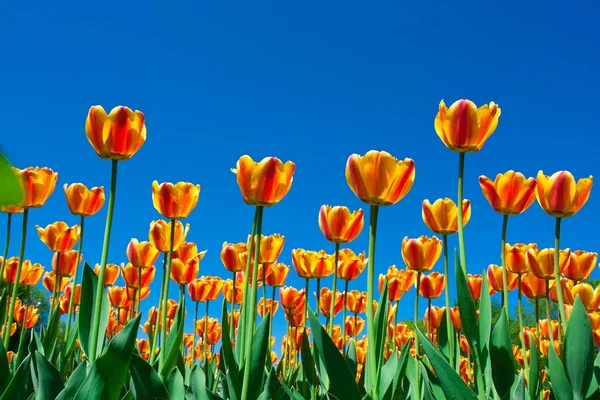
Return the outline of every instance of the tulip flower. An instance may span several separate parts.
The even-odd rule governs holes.
[[[39,263],[35,263],[22,270],[21,283],[27,286],[33,286],[38,284],[41,278],[44,271],[44,267]]]
[[[589,252],[581,250],[571,251],[569,261],[567,266],[563,272],[567,278],[577,282],[578,281],[587,280],[593,270],[596,266],[598,258],[598,254],[593,252]]]
[[[221,260],[225,268],[229,271],[235,273],[241,271],[246,267],[241,262],[239,257],[240,253],[247,252],[248,248],[246,242],[242,242],[235,244],[224,242],[222,248],[220,255]]]
[[[193,258],[189,259],[185,262],[177,258],[172,259],[172,264],[170,276],[173,281],[178,284],[181,285],[189,284],[193,280],[195,279],[199,272],[200,262],[198,258]]]
[[[293,287],[289,286],[284,286],[280,288],[280,304],[282,308],[286,309],[286,311],[297,309],[299,305],[303,305],[306,300],[305,291],[303,290],[299,290]]]
[[[68,282],[68,277],[62,276],[58,276],[52,271],[45,273],[42,279],[42,284],[50,293],[54,293],[56,281],[60,278],[60,283],[56,288],[58,292],[62,292],[66,286]]]
[[[402,249],[401,254],[403,259],[407,266],[407,268],[421,273],[431,270],[441,255],[442,249],[442,242],[437,237],[433,236],[430,238],[426,236],[422,236],[416,239],[410,239],[406,236],[402,242]]]
[[[546,296],[546,280],[537,277],[531,272],[522,275],[521,288],[523,294],[527,297],[531,299],[544,299]],[[553,286],[554,285],[554,281],[550,281],[550,285]]]
[[[17,324],[23,329],[30,329],[35,326],[39,319],[38,308],[32,305],[28,306],[20,302],[16,304],[17,308],[15,311],[14,319]]]
[[[128,258],[130,262],[134,267],[145,268],[151,267],[156,261],[159,255],[159,250],[154,247],[151,242],[144,241],[140,242],[136,239],[132,238],[128,244],[126,253]]]
[[[261,298],[259,301],[257,308],[257,311],[261,318],[262,318],[269,313],[272,317],[276,312],[279,306],[279,302],[278,301],[274,301],[271,299],[266,299]]]
[[[70,250],[64,252],[58,253],[54,253],[52,260],[52,269],[55,274],[69,277],[73,276],[75,269],[76,269],[78,260],[81,258],[76,250]]]
[[[443,199],[437,199],[432,205],[428,200],[424,200],[422,204],[422,218],[427,227],[435,233],[442,235],[447,235],[455,233],[458,231],[458,209],[454,201],[448,197]],[[470,201],[465,199],[462,204],[463,226],[467,224],[471,215],[471,206]]]
[[[353,290],[345,293],[345,298],[347,298],[347,302],[346,306],[348,311],[352,313],[357,314],[364,312],[366,308],[367,292],[361,292],[357,290]]]
[[[0,205],[0,212],[3,212],[8,214],[8,218],[11,219],[12,214],[16,214],[24,212],[24,208],[16,205]]]
[[[150,222],[149,239],[153,246],[160,252],[165,253],[169,251],[171,242],[171,224],[175,222],[173,245],[173,251],[177,250],[184,242],[189,230],[190,225],[186,223],[185,228],[181,222],[177,220],[173,222],[168,222],[164,220],[159,220]]]
[[[196,185],[186,182],[179,182],[175,184],[168,182],[159,184],[157,180],[152,183],[152,196],[155,209],[166,218],[173,220],[187,218],[191,212],[197,205],[201,188],[200,185]]]
[[[127,296],[127,292],[125,287],[115,286],[111,286],[108,290],[108,296],[111,306],[118,309],[125,309],[129,307],[130,302]]]
[[[320,292],[320,298],[319,309],[322,315],[326,317],[331,320],[342,310],[344,302],[344,295],[338,291],[335,297],[334,308],[334,312],[332,316],[330,313],[332,298],[332,291],[327,288],[322,288]]]
[[[462,330],[462,322],[460,318],[460,311],[458,307],[452,307],[450,310],[450,315],[452,323],[454,328],[457,332],[461,330]]]
[[[429,306],[426,310],[424,316],[424,323],[427,330],[431,337],[433,337],[433,332],[439,328],[442,319],[445,312],[445,307]]]
[[[420,288],[419,294],[423,297],[429,300],[436,298],[440,296],[444,286],[444,275],[437,272],[431,272],[433,273],[421,275]]]
[[[80,233],[80,228],[78,224],[70,227],[64,222],[60,221],[49,225],[43,228],[38,225],[36,227],[40,240],[45,243],[50,250],[56,252],[64,252],[72,249],[79,239]]]
[[[512,245],[507,243],[504,248],[505,254],[505,263],[507,270],[515,274],[523,274],[529,272],[529,267],[526,261],[526,252],[530,249],[537,250],[537,244],[528,244],[519,243]]]
[[[283,263],[275,263],[273,264],[269,264],[265,266],[266,270],[265,275],[265,283],[273,288],[283,286],[288,275],[290,267]]]
[[[260,242],[260,247],[259,258],[258,262],[261,264],[271,264],[276,262],[278,258],[282,251],[285,239],[283,235],[275,234],[266,236],[261,235]],[[249,235],[248,239],[248,243],[247,247],[249,248],[252,237]],[[254,241],[256,245],[257,239],[255,236]]]
[[[482,282],[483,278],[482,275],[478,274],[473,275],[468,273],[467,278],[467,282],[468,286],[471,296],[475,301],[479,301],[481,297]]]
[[[126,264],[122,263],[120,266],[116,264],[107,264],[106,266],[104,278],[104,286],[110,286],[114,285],[119,276],[120,272],[120,268],[124,268]],[[100,264],[95,264],[94,271],[96,275],[99,275],[100,269]]]
[[[326,239],[337,244],[342,243],[347,243],[353,241],[362,231],[364,223],[364,212],[360,209],[351,213],[347,207],[341,206],[332,207],[324,204],[320,209],[318,222],[320,228]]]
[[[349,336],[354,337],[358,336],[364,328],[365,322],[361,317],[352,316],[348,316],[345,322],[345,334]]]
[[[546,280],[554,279],[554,257],[555,249],[544,249],[540,250],[532,248],[527,250],[526,255],[526,261],[532,273],[538,278]],[[570,260],[570,249],[560,250],[560,275],[568,267]]]
[[[82,217],[94,215],[101,209],[105,202],[104,187],[94,187],[89,189],[84,185],[80,183],[75,183],[70,185],[65,184],[63,187],[69,209],[72,214],[82,216]]]
[[[12,169],[18,176],[24,189],[24,196],[23,201],[18,205],[24,208],[38,208],[43,206],[54,190],[58,177],[58,173],[53,172],[51,168],[28,167],[22,170],[15,168]]]
[[[236,297],[234,304],[238,305],[242,303],[243,295],[243,272],[238,272],[236,277],[235,286],[232,279],[229,279],[224,282],[222,290],[225,298],[228,303],[232,304],[232,298]]]
[[[15,283],[17,275],[17,271],[19,266],[19,257],[12,257],[5,261],[5,267],[2,278],[5,283],[11,284]],[[22,276],[26,277],[31,266],[31,262],[28,260],[24,260],[21,264]]]
[[[583,178],[576,182],[572,174],[568,171],[559,171],[550,176],[544,175],[543,171],[539,171],[537,176],[536,195],[538,201],[542,209],[552,216],[559,218],[569,217],[578,212],[587,201],[589,197],[593,181],[593,177]]]
[[[503,288],[502,269],[500,266],[493,264],[489,264],[487,271],[487,277],[489,286],[497,292],[503,292]],[[507,290],[510,291],[514,290],[517,286],[518,275],[507,271],[507,276],[508,286]]]
[[[504,215],[516,215],[521,213],[531,206],[535,198],[536,178],[527,178],[522,174],[511,170],[502,174],[498,174],[493,182],[485,176],[480,176],[479,181],[483,194],[495,211]]]
[[[595,290],[589,283],[580,283],[573,286],[571,292],[572,299],[576,299],[578,295],[587,311],[597,311],[600,306],[600,286],[597,286]]]
[[[345,248],[340,250],[339,257],[339,264],[337,274],[338,277],[347,281],[354,280],[363,272],[367,265],[368,260],[364,252],[357,254],[355,254],[351,249]]]

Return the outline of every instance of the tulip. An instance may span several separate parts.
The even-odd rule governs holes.
[[[481,297],[482,283],[483,277],[479,274],[471,275],[473,274],[467,274],[467,282],[468,286],[471,296],[475,301],[479,301]]]
[[[367,294],[366,292],[361,292],[357,290],[353,290],[345,293],[345,298],[347,298],[347,302],[346,306],[348,310],[352,313],[357,314],[364,312],[366,308],[366,304]]]
[[[38,225],[36,227],[40,240],[45,243],[50,250],[56,252],[64,252],[72,249],[79,239],[80,233],[80,228],[77,224],[70,228],[65,222],[60,221],[49,225],[43,228]]]
[[[42,279],[42,284],[49,292],[54,293],[56,280],[59,278],[54,272],[50,271],[45,273]],[[60,284],[56,288],[58,292],[62,292],[66,286],[68,282],[68,277],[60,276]]]
[[[426,310],[424,316],[424,320],[425,326],[429,334],[433,337],[433,332],[439,328],[442,319],[445,312],[445,307],[429,306]]]
[[[159,250],[153,246],[151,242],[144,241],[140,242],[134,238],[128,244],[126,253],[129,260],[134,267],[143,268],[147,268],[153,266],[157,259],[159,255]]]
[[[364,328],[365,322],[361,317],[349,316],[345,321],[345,334],[349,336],[354,337],[358,336]]]
[[[300,304],[303,305],[306,300],[305,291],[303,290],[299,290],[293,287],[289,286],[284,286],[280,288],[280,304],[282,308],[286,309],[286,311],[297,309]]]
[[[507,216],[520,214],[532,205],[535,198],[536,178],[527,178],[522,174],[511,170],[502,174],[498,174],[493,182],[485,176],[479,176],[479,182],[484,195],[494,210],[499,213]]]
[[[198,202],[201,186],[186,182],[179,182],[175,184],[168,182],[159,184],[157,180],[152,183],[152,196],[155,209],[166,218],[173,220],[187,218]]]
[[[16,323],[23,329],[30,329],[35,326],[39,319],[38,308],[32,305],[28,306],[19,302],[18,301],[17,307],[14,318]]]
[[[11,219],[11,215],[14,214],[22,213],[24,210],[24,208],[16,205],[0,205],[0,212],[4,212],[8,214],[8,218]]]
[[[222,248],[220,255],[221,260],[224,266],[228,271],[236,273],[243,270],[246,267],[241,262],[239,257],[240,253],[247,252],[248,248],[246,242],[242,242],[235,244],[224,242]]]
[[[353,241],[362,231],[364,223],[364,212],[360,209],[351,213],[347,207],[339,206],[334,207],[323,205],[320,209],[318,222],[321,230],[327,240],[336,243],[347,243]]]
[[[80,258],[77,250],[70,250],[64,252],[58,253],[54,253],[52,260],[52,269],[55,274],[63,276],[71,277],[74,273],[77,266],[77,263]]]
[[[569,217],[578,212],[587,201],[589,197],[593,181],[593,177],[583,178],[576,182],[572,174],[567,171],[559,171],[550,176],[544,175],[542,171],[539,171],[537,176],[536,195],[538,201],[542,209],[552,216],[559,218]]]
[[[532,248],[527,250],[526,255],[526,261],[532,273],[539,278],[546,280],[554,279],[554,264],[553,262],[555,250],[553,249],[544,249],[540,250]],[[560,250],[560,275],[568,267],[570,260],[570,249]]]
[[[81,292],[81,285],[79,284],[75,286],[75,289],[73,299],[73,305],[78,305],[80,304]],[[64,292],[67,298],[71,299],[71,295],[73,291],[73,283],[69,283],[65,288]]]
[[[258,262],[261,264],[271,264],[276,262],[278,258],[282,251],[285,239],[283,235],[275,234],[266,236],[261,235],[260,242],[260,247],[259,258]],[[248,238],[248,243],[247,247],[250,247],[251,235]],[[256,236],[254,239],[255,245],[256,245],[257,240]]]
[[[108,290],[108,296],[111,306],[118,309],[124,309],[128,308],[130,302],[127,296],[127,292],[125,287],[111,286]]]
[[[505,263],[507,270],[515,274],[523,274],[529,272],[529,267],[526,261],[526,252],[530,249],[537,250],[537,244],[525,244],[519,243],[512,245],[507,243],[504,248],[505,254]]]
[[[22,170],[15,168],[12,169],[18,176],[24,189],[24,196],[23,200],[19,206],[26,208],[38,208],[43,206],[54,190],[58,177],[58,173],[53,172],[51,168],[29,167]]]
[[[527,297],[531,299],[542,299],[546,297],[546,288],[545,284],[546,280],[537,277],[531,272],[527,272],[529,273],[524,274],[522,278],[521,287],[522,293]],[[551,281],[550,284],[554,286],[554,281]]]
[[[597,286],[595,290],[590,284],[586,283],[580,283],[572,287],[571,292],[572,298],[575,299],[578,295],[581,300],[585,308],[589,311],[597,311],[598,308],[600,308],[600,286]]]
[[[259,301],[257,308],[258,313],[262,319],[268,312],[272,317],[276,312],[279,306],[279,302],[278,301],[274,301],[271,299],[265,299],[261,298]]]
[[[409,269],[419,272],[419,273],[431,270],[441,255],[442,249],[442,242],[437,237],[433,236],[430,238],[426,236],[422,236],[416,239],[410,239],[406,236],[402,242],[402,249],[401,254],[404,261]]]
[[[458,332],[458,331],[462,330],[462,322],[460,318],[460,311],[458,307],[454,307],[450,309],[450,314],[451,320],[455,330]]]
[[[35,263],[22,270],[21,283],[27,286],[33,286],[38,284],[41,278],[44,271],[44,267],[39,263]]]
[[[234,285],[233,280],[229,279],[224,282],[222,290],[225,298],[227,302],[232,303],[232,298],[236,297],[234,304],[241,304],[243,297],[243,272],[239,272]]]
[[[428,200],[424,200],[422,204],[422,218],[427,227],[435,233],[442,235],[447,235],[455,233],[458,231],[458,210],[454,201],[448,197],[443,199],[437,199],[432,205]],[[462,204],[463,226],[467,224],[471,215],[471,206],[470,201],[465,199]]]
[[[3,281],[9,284],[14,284],[16,280],[18,267],[19,267],[19,257],[12,257],[5,261],[5,268],[3,272],[3,276],[2,277]],[[22,276],[25,277],[28,275],[28,272],[31,267],[31,262],[28,260],[24,260],[21,264]]]
[[[106,266],[104,278],[104,286],[110,286],[114,285],[119,276],[120,268],[124,268],[124,262],[120,266],[115,264],[107,264]],[[100,264],[95,264],[94,271],[96,275],[99,275],[100,269]]]
[[[94,187],[89,189],[84,185],[80,183],[75,183],[70,185],[65,184],[63,187],[69,209],[72,214],[82,216],[82,217],[94,215],[101,209],[105,202],[104,187]]]
[[[288,275],[290,267],[283,263],[275,263],[273,264],[269,264],[264,268],[266,268],[265,279],[265,283],[273,288],[283,286]]]
[[[320,292],[320,298],[319,309],[322,315],[326,317],[330,320],[334,318],[341,310],[343,308],[344,300],[344,295],[338,291],[335,296],[333,311],[334,309],[333,314],[330,314],[331,305],[332,301],[332,292],[327,288],[322,288]]]
[[[153,246],[160,252],[165,253],[169,251],[171,243],[171,224],[174,222],[168,222],[164,220],[159,220],[150,222],[149,239]],[[173,246],[174,251],[178,249],[184,242],[189,230],[190,225],[186,223],[185,228],[180,221],[174,220],[175,224]]]
[[[489,264],[487,271],[487,277],[489,286],[497,292],[503,292],[504,289],[502,275],[502,269],[500,266],[493,264]],[[507,290],[510,291],[514,290],[517,286],[518,282],[517,281],[518,275],[507,271],[507,276],[508,286]]]
[[[249,205],[270,207],[280,202],[291,188],[295,166],[293,162],[289,161],[284,164],[281,160],[275,157],[267,157],[257,163],[251,157],[244,155],[237,161],[236,168],[231,170],[237,177],[237,182],[241,192],[243,200]]]
[[[419,293],[421,296],[430,300],[436,298],[440,296],[444,286],[444,275],[437,272],[433,272],[428,275],[421,275],[420,287],[420,291]]]
[[[172,264],[170,276],[173,281],[178,284],[183,285],[188,284],[195,279],[199,272],[199,268],[200,262],[198,258],[193,258],[189,259],[185,262],[179,259],[175,258],[172,260]]]
[[[364,252],[356,254],[350,249],[346,248],[340,250],[339,257],[339,265],[337,275],[338,277],[347,281],[354,280],[363,272],[367,265],[368,260]]]
[[[597,263],[598,255],[599,254],[580,250],[570,252],[570,258],[567,266],[562,273],[569,279],[576,281],[587,280]]]

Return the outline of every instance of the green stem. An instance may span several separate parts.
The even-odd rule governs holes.
[[[528,377],[528,363],[526,350],[524,334],[524,330],[522,314],[522,293],[521,286],[522,274],[518,273],[518,306],[517,308],[519,321],[519,326],[520,332],[519,336],[521,340],[521,346],[523,354],[524,362],[524,374]]]
[[[53,289],[53,292],[51,300],[51,312],[53,312],[56,306],[57,295],[60,291],[60,287],[62,286],[62,275],[57,274],[61,269],[61,253],[56,251],[56,259],[57,257],[56,268],[55,281]],[[16,286],[18,281],[20,280],[16,280],[14,284]]]
[[[317,290],[316,295],[317,301],[315,311],[316,318],[319,319],[320,303],[320,296],[321,282],[321,278],[319,277],[317,277]],[[308,293],[306,293],[307,300],[308,302]]]
[[[399,300],[397,300],[396,303],[396,309],[394,323],[393,336],[392,340],[393,342],[392,347],[395,348],[397,347],[396,344],[397,327],[398,323],[399,305]]]
[[[7,324],[5,325],[4,342],[4,348],[8,349],[10,338],[10,332],[14,317],[14,309],[17,297],[18,282],[20,282],[20,278],[25,250],[26,236],[28,215],[29,209],[25,207],[23,214],[22,233],[20,250],[19,254],[19,258],[15,282],[12,289],[12,294],[10,300],[9,312]]]
[[[27,318],[29,313],[28,310],[29,305],[30,293],[31,286],[28,285],[26,290],[25,309],[25,315],[22,322],[21,329],[20,341],[18,342],[21,343],[24,339],[26,330],[27,330],[26,326],[27,322]],[[65,336],[66,339],[69,336]]]
[[[152,344],[151,342],[150,364],[153,364],[156,358],[155,353],[156,345],[157,345],[159,329],[158,328],[160,324],[159,321],[159,317],[161,313],[158,311],[161,309],[162,305],[164,288],[165,284],[165,280],[167,272],[167,262],[168,254],[166,251],[163,256],[163,270],[160,289],[159,300],[156,309],[155,308],[156,318],[152,318],[156,320],[154,324],[153,331]],[[195,324],[194,329],[195,331]]]
[[[241,306],[240,321],[238,328],[238,339],[236,342],[236,346],[239,350],[240,367],[244,363],[245,357],[244,348],[245,350],[245,328],[247,323],[246,318],[248,303],[247,299],[249,288],[249,273],[252,259],[251,255],[254,248],[254,243],[257,226],[257,218],[258,212],[255,211],[251,234],[251,238],[247,252],[247,257],[246,268],[244,272],[243,289],[243,298]]]
[[[502,301],[506,315],[508,321],[510,322],[509,308],[508,291],[508,285],[506,259],[506,253],[505,249],[506,241],[506,236],[508,219],[508,215],[503,215],[502,235],[501,240],[501,254],[502,270],[503,290],[503,294]]]
[[[342,327],[341,331],[342,331],[343,353],[345,357],[347,355],[346,344],[346,334],[345,329],[346,319],[346,315],[347,309],[346,311],[347,303],[347,297],[349,281],[345,280],[344,296],[343,317],[342,323]]]
[[[2,279],[7,259],[10,241],[11,226],[12,220],[12,214],[8,213],[7,214],[7,225],[6,240],[5,247],[4,251],[0,268],[0,280]],[[3,324],[6,321],[2,321]]]
[[[307,317],[307,311],[309,286],[309,278],[305,278],[305,300],[303,312],[304,318],[303,320],[306,321]]]
[[[84,223],[85,217],[81,214],[80,223],[80,234],[78,247],[77,254],[77,259],[74,274],[73,281],[73,285],[69,302],[69,308],[68,312],[66,329],[65,334],[65,339],[69,338],[73,308],[75,297],[76,287],[78,278],[79,268],[81,258],[84,233]]]
[[[193,341],[191,350],[192,358],[192,363],[195,364],[196,362],[195,353],[195,349],[197,336],[197,332],[196,328],[198,316],[199,302],[196,301],[195,304],[194,325],[193,323]]]
[[[246,331],[242,333],[246,335],[245,350],[245,360],[248,361],[245,365],[241,400],[247,400],[250,381],[250,371],[251,367],[249,364],[252,357],[252,338],[255,330],[256,310],[257,287],[258,265],[260,253],[260,246],[262,226],[263,206],[256,206],[256,237],[254,266],[252,276],[252,290],[249,304],[247,309],[249,320],[248,319],[249,324],[245,327]]]
[[[140,266],[138,269],[138,279],[137,298],[137,312],[139,315],[141,308],[141,298],[142,284],[141,286],[142,278],[142,269]]]
[[[367,329],[368,343],[372,344],[376,344],[375,335],[375,331],[373,315],[373,302],[375,254],[376,236],[378,213],[378,205],[370,205],[370,223],[367,273],[367,302],[366,306],[367,316]],[[371,394],[373,400],[379,400],[379,386],[377,382],[377,377],[376,352],[375,345],[367,346],[367,364],[370,383],[371,387],[367,389],[367,393]]]
[[[266,269],[267,265],[265,264],[263,264],[263,275],[264,275],[262,283],[262,288],[263,296],[262,294],[263,304],[263,319],[266,314],[266,302],[267,298],[266,281],[266,277],[265,279],[266,273]]]
[[[450,301],[449,288],[449,265],[448,250],[447,235],[443,235],[443,245],[444,267],[444,277],[445,275],[444,284],[445,297],[446,309],[445,311],[446,315],[446,326],[448,342],[449,350],[449,361],[450,365],[454,366],[454,340],[449,339],[453,337],[452,330],[453,328],[450,309],[451,309]]]
[[[561,218],[557,216],[556,220],[555,233],[555,240],[554,263],[554,274],[556,290],[558,299],[558,303],[560,316],[560,322],[562,323],[563,329],[567,326],[567,321],[566,314],[564,308],[564,303],[562,291],[560,265],[560,238]],[[559,341],[561,338],[561,332],[559,328]]]
[[[416,357],[417,363],[418,365],[419,349],[419,339],[417,334],[418,326],[418,307],[420,287],[421,276],[422,272],[419,271],[417,274],[417,283],[415,299],[414,314],[414,318],[413,322],[415,331],[414,339],[415,343]],[[417,368],[415,368],[415,387],[416,399],[421,399],[420,386],[420,369],[417,364]]]
[[[431,300],[432,299],[428,298],[428,332],[430,339],[432,342],[433,344],[433,329],[431,325],[431,317],[432,312],[431,305]]]
[[[332,337],[334,320],[335,316],[334,312],[335,310],[336,297],[337,285],[338,261],[339,253],[339,247],[340,247],[339,243],[335,243],[334,269],[332,289],[329,317],[328,333],[330,337]],[[342,331],[342,337],[344,334]]]
[[[170,240],[170,243],[168,257],[169,260],[167,270],[164,279],[163,296],[163,300],[161,314],[161,344],[163,347],[166,342],[167,328],[166,317],[170,279],[170,274],[172,266],[173,254],[174,240]],[[159,370],[162,372],[167,373],[170,371],[162,371],[165,362],[166,352],[164,351],[160,351],[159,356]],[[171,227],[170,238],[174,238],[175,234],[175,229],[176,223],[175,219],[171,219]],[[178,306],[182,306],[181,304]]]
[[[458,202],[457,206],[458,216],[458,232],[460,252],[460,257],[461,265],[465,274],[467,269],[466,264],[466,258],[465,243],[464,234],[463,213],[463,209],[462,205],[463,201],[463,184],[465,153],[460,151],[459,156],[458,186]]]
[[[546,314],[547,318],[546,318],[549,334],[550,341],[550,345],[554,346],[554,341],[552,325],[551,323],[552,321],[550,311],[550,295],[549,297],[550,289],[549,280],[545,279],[546,289]]]
[[[209,301],[207,299],[206,304],[205,314],[204,331],[203,344],[204,364],[205,372],[208,371],[207,346],[207,339],[208,333],[207,329],[208,325]]]
[[[272,292],[271,301],[272,299],[271,306],[270,318],[269,333],[269,337],[268,344],[269,350],[267,356],[268,360],[270,360],[271,348],[271,344],[272,326],[274,314],[275,307],[274,305],[275,299],[276,287],[272,287]],[[272,368],[272,364],[268,364],[271,366]]]
[[[100,268],[94,305],[91,332],[91,339],[89,343],[88,372],[97,355],[97,346],[101,314],[102,296],[104,292],[104,279],[109,247],[116,191],[117,177],[117,172],[118,160],[112,160],[111,181],[106,222]]]
[[[536,342],[539,347],[539,345],[539,300],[536,296],[535,301],[535,318],[536,324],[535,323]]]
[[[231,305],[230,326],[230,330],[229,334],[230,336],[230,340],[233,341],[234,339],[234,313],[235,309],[236,287],[236,276],[237,272],[233,270],[232,298]]]

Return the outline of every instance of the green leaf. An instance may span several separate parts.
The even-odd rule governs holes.
[[[267,314],[258,327],[253,337],[252,350],[252,355],[249,365],[247,362],[244,368],[251,368],[250,373],[250,382],[252,382],[248,390],[248,399],[257,399],[264,381],[266,356],[269,349],[269,329],[270,321],[269,312]]]
[[[573,389],[573,395],[575,399],[585,399],[590,384],[593,377],[594,351],[594,346],[592,330],[590,320],[579,296],[577,296],[569,319],[565,333],[564,346],[564,353],[565,371]]]
[[[0,394],[4,391],[9,383],[10,374],[10,370],[8,360],[4,346],[2,340],[0,340]]]
[[[2,189],[0,192],[0,206],[9,205],[17,205],[22,202],[24,195],[24,191],[20,180],[17,174],[13,170],[11,165],[3,154],[0,152],[0,186]]]
[[[64,388],[64,384],[58,370],[48,361],[45,358],[39,351],[35,351],[35,363],[37,367],[37,372],[38,380],[36,390],[36,400],[55,400],[58,395]]]
[[[85,381],[77,393],[75,399],[80,400],[111,399],[119,399],[121,391],[126,380],[130,361],[136,341],[137,332],[141,315],[139,313],[135,318],[128,323],[109,343],[105,353],[101,356],[93,363],[90,371]]]
[[[447,312],[444,312],[439,326],[437,330],[437,336],[438,346],[441,352],[446,358],[448,361],[450,358],[450,347],[448,337],[447,326],[448,320],[447,316]]]
[[[61,357],[61,362],[62,368],[61,372],[64,372],[64,370],[69,364],[69,362],[73,353],[78,335],[78,323],[79,319],[77,317],[73,323],[65,346],[62,350]]]
[[[505,398],[510,395],[510,390],[514,382],[515,377],[514,370],[514,359],[508,322],[504,307],[501,312],[500,317],[493,331],[490,346],[490,357],[492,372],[492,377],[496,391],[501,398]]]
[[[423,363],[424,362],[419,361],[418,364],[421,372],[420,374],[422,378],[423,383],[422,392],[421,394],[424,400],[435,400],[434,394],[432,392],[431,382],[429,380],[429,374]],[[440,400],[442,399],[437,399]]]
[[[93,324],[92,320],[94,313],[95,298],[97,291],[98,278],[87,262],[84,265],[82,277],[82,284],[80,306],[78,316],[78,334],[82,350],[89,358],[92,335],[91,328]],[[104,341],[104,334],[108,323],[110,307],[106,292],[102,290],[102,297],[100,317],[99,332],[95,346],[97,350],[95,354],[101,354]]]
[[[164,360],[164,365],[159,365],[159,374],[164,381],[171,372],[172,369],[177,365],[178,357],[180,356],[183,337],[184,314],[185,308],[185,300],[178,308],[173,325],[165,342],[165,346],[166,356]]]
[[[477,396],[462,379],[448,362],[444,358],[444,357],[420,331],[419,329],[414,329],[424,350],[432,366],[436,373],[443,391],[448,400],[477,400]],[[460,273],[462,275],[462,270],[459,265]]]
[[[31,330],[31,333],[32,339],[29,344],[28,349],[30,354],[34,354],[36,350],[40,352],[45,356],[44,347],[42,344],[42,342],[39,337],[35,332],[34,330]]]
[[[56,343],[56,339],[60,322],[60,313],[58,305],[51,313],[50,319],[48,322],[48,327],[42,340],[42,344],[44,349],[44,354],[51,354],[54,348]]]
[[[178,368],[174,367],[169,374],[167,378],[165,383],[170,395],[172,399],[185,399],[185,388],[183,380],[183,376]]]
[[[353,376],[356,376],[357,372],[357,366],[358,364],[356,358],[356,356],[357,358],[355,341],[351,340],[349,345],[348,348],[348,352],[346,356],[346,361],[348,365]]]
[[[488,284],[487,279],[483,279],[481,292],[481,296],[479,304],[478,329],[479,357],[482,364],[480,369],[485,370],[489,364],[488,359],[490,344],[492,321],[492,310]],[[483,276],[486,276],[484,271]]]
[[[121,400],[132,400],[134,399],[133,395],[131,391],[128,391],[123,397]]]
[[[258,398],[258,400],[273,400],[277,395],[278,391],[281,386],[273,368],[269,372],[267,380],[264,386],[264,389],[261,394]]]
[[[383,363],[383,348],[384,341],[387,335],[387,331],[389,324],[387,323],[389,302],[388,301],[388,291],[387,278],[385,278],[380,298],[379,307],[378,307],[374,317],[375,341],[376,345],[375,350],[375,354],[376,368],[379,374],[381,373],[381,366]],[[377,376],[377,382],[371,382],[372,385],[377,385],[381,376]]]
[[[511,395],[510,399],[513,400],[524,400],[525,398],[525,391],[524,374],[522,370],[519,373],[518,377],[514,382],[511,393]]]
[[[5,287],[2,291],[2,296],[0,299],[0,321],[6,321],[6,313],[8,308],[7,303],[7,298],[9,297],[7,294],[7,288]]]
[[[530,342],[530,361],[529,366],[530,368],[528,382],[528,391],[530,400],[535,400],[539,398],[540,388],[540,381],[539,358],[539,353],[535,344],[532,339]]]
[[[478,338],[478,326],[475,306],[469,290],[466,276],[460,264],[457,251],[455,249],[455,270],[457,294],[458,307],[463,330],[466,338],[474,352],[478,352],[479,347]]]
[[[27,382],[30,377],[30,367],[31,357],[32,356],[28,355],[19,366],[17,370],[9,384],[2,394],[0,400],[9,400],[22,399],[26,393],[27,387]]]
[[[309,344],[308,337],[305,330],[303,331],[301,349],[301,355],[302,367],[304,376],[308,382],[312,387],[316,386],[317,380],[315,366],[311,351]]]
[[[131,390],[135,399],[162,399],[169,400],[170,398],[169,394],[158,374],[143,358],[137,355],[133,354],[130,361],[129,368],[132,383]]]
[[[398,357],[395,351],[391,355],[386,363],[383,367],[381,371],[381,375],[379,383],[379,393],[384,396],[385,396],[387,392],[392,390],[392,384],[394,380],[396,374],[399,370],[398,363]]]
[[[56,400],[69,400],[74,398],[77,392],[82,385],[85,380],[87,376],[87,370],[86,372],[87,365],[84,361],[77,366],[70,376],[67,382],[64,390],[62,390]]]
[[[285,383],[281,382],[281,384],[284,390],[291,400],[305,400],[294,388],[290,389]]]
[[[309,305],[309,319],[313,334],[313,346],[315,346],[329,376],[330,382],[329,392],[339,399],[348,400],[361,400],[361,396],[356,381],[343,357],[312,311]]]
[[[562,364],[554,348],[551,344],[549,347],[548,362],[551,388],[556,400],[573,400],[573,389],[566,375]]]
[[[195,398],[199,399],[216,400],[221,399],[221,397],[209,390],[206,386],[206,377],[203,370],[199,366],[194,366],[191,373],[190,382],[190,386],[195,397]],[[173,399],[178,399],[181,397],[176,397],[172,394]]]

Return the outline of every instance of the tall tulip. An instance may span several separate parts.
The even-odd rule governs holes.
[[[347,160],[345,173],[347,182],[350,188],[359,199],[370,205],[370,224],[368,258],[367,281],[368,304],[372,304],[374,287],[374,271],[376,232],[379,206],[393,205],[400,201],[411,190],[415,177],[415,165],[413,160],[408,158],[400,161],[387,152],[371,150],[363,156],[352,154]],[[367,307],[367,334],[369,343],[375,344],[373,314],[372,307]],[[368,362],[368,371],[370,382],[376,383],[377,367],[375,362]],[[378,400],[379,392],[378,386],[374,384],[366,391],[373,397]],[[372,345],[367,348],[369,360],[375,360],[376,348]]]
[[[225,268],[233,273],[233,278],[232,282],[236,282],[236,277],[238,272],[243,270],[246,266],[241,263],[240,254],[248,251],[248,247],[246,242],[240,242],[236,244],[225,242],[224,241],[220,255],[221,260]],[[231,284],[232,294],[231,310],[230,314],[233,318],[235,308],[235,304],[237,286],[236,284]],[[229,334],[232,342],[234,341],[234,333],[233,320],[230,323],[230,330]],[[242,296],[246,292],[241,292]],[[247,279],[245,281],[247,284]]]

